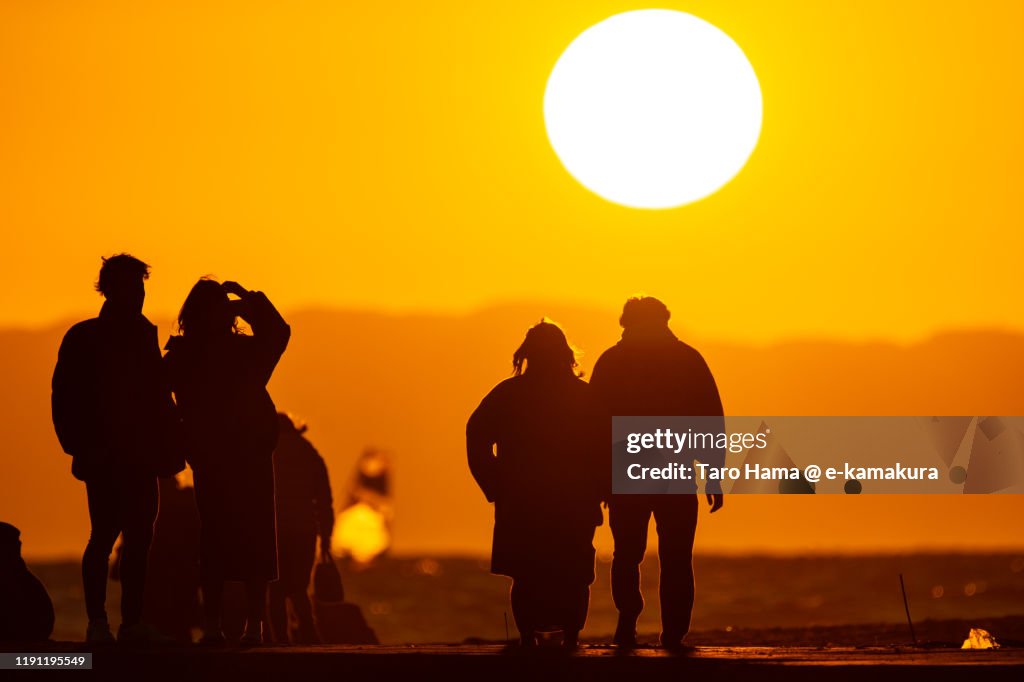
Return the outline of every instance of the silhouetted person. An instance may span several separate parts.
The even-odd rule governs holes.
[[[48,640],[53,630],[55,618],[53,606],[46,589],[36,576],[31,573],[21,557],[20,531],[12,525],[0,521],[0,642]]]
[[[513,614],[525,648],[535,646],[537,630],[561,629],[565,648],[574,648],[586,618],[589,601],[589,587],[594,578],[593,531],[602,522],[601,489],[596,464],[600,464],[601,428],[590,387],[575,374],[576,356],[559,327],[544,321],[530,329],[513,358],[514,376],[500,383],[484,398],[467,423],[467,448],[470,470],[488,500],[495,503],[495,516],[491,571],[513,577],[511,596]]]
[[[222,284],[205,277],[196,283],[185,300],[178,317],[180,335],[170,338],[165,360],[184,429],[189,461],[192,468],[201,523],[200,563],[204,611],[204,644],[222,644],[222,600],[225,580],[245,583],[247,608],[244,643],[262,642],[262,625],[268,582],[277,578],[273,457],[278,437],[277,412],[266,386],[289,340],[290,328],[263,293],[248,291],[233,281]],[[252,335],[240,334],[235,318],[241,318],[251,326]]]
[[[605,410],[605,449],[611,448],[610,416],[700,416],[723,417],[722,405],[714,379],[702,356],[694,349],[676,338],[668,326],[670,312],[662,302],[652,296],[627,300],[619,322],[624,330],[620,342],[605,352],[596,363],[590,382]],[[612,593],[619,615],[614,642],[623,647],[636,646],[636,622],[643,608],[639,566],[646,551],[649,518],[654,515],[659,542],[662,645],[669,648],[679,647],[689,628],[694,596],[692,550],[696,527],[698,506],[696,495],[663,494],[659,495],[609,495],[609,522],[614,540],[612,571]],[[721,490],[708,483],[708,499],[712,513],[723,506]],[[711,461],[711,466],[722,466],[724,461]]]
[[[380,451],[372,447],[368,447],[361,454],[357,461],[355,473],[349,493],[346,507],[361,503],[367,504],[375,509],[383,511],[390,509],[390,464],[387,457]]]
[[[279,413],[279,441],[274,455],[275,492],[276,496],[279,578],[270,587],[269,614],[275,641],[287,642],[291,639],[288,627],[286,600],[291,602],[298,624],[293,640],[299,643],[318,642],[308,591],[319,538],[322,555],[328,557],[334,522],[332,495],[325,463],[315,448],[304,435],[306,426],[297,427],[287,414]]]
[[[184,466],[175,442],[176,415],[162,367],[156,327],[143,316],[144,281],[149,275],[149,266],[128,254],[120,254],[104,260],[96,287],[106,300],[98,317],[74,325],[63,338],[52,382],[52,414],[56,433],[65,452],[73,456],[72,474],[86,484],[91,533],[83,558],[82,571],[89,624],[86,635],[87,643],[112,642],[105,606],[108,560],[119,534],[123,536],[121,622],[118,639],[127,642],[147,642],[159,638],[152,629],[142,624],[144,586],[149,548],[158,505],[157,474],[174,474]]]
[[[387,553],[391,545],[391,524],[393,517],[393,503],[391,499],[391,465],[388,455],[376,448],[371,446],[365,448],[356,461],[354,474],[349,485],[345,503],[337,519],[337,536],[334,545],[343,552],[343,558],[361,564],[366,564]]]

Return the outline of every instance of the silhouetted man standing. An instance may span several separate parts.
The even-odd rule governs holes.
[[[614,416],[723,416],[723,408],[713,376],[703,358],[696,350],[677,339],[668,327],[670,312],[662,302],[652,297],[639,297],[626,301],[620,321],[623,331],[621,341],[604,353],[597,362],[590,382],[609,417]],[[680,647],[689,628],[694,596],[692,550],[696,527],[698,506],[696,495],[663,494],[659,495],[609,495],[609,521],[615,544],[612,566],[612,591],[619,618],[614,640],[618,646],[631,647],[636,645],[636,624],[643,607],[639,567],[646,550],[649,519],[654,515],[659,541],[662,645],[668,648]],[[712,489],[709,484],[708,499],[712,513],[723,507],[721,489]]]
[[[125,253],[104,259],[96,287],[105,300],[98,317],[74,325],[63,338],[52,382],[52,414],[56,433],[65,452],[73,456],[72,474],[86,484],[91,533],[83,558],[82,573],[88,618],[87,643],[113,642],[105,608],[108,560],[119,534],[124,536],[120,568],[122,586],[120,642],[143,643],[161,639],[152,629],[142,624],[143,595],[148,553],[158,506],[157,475],[173,474],[183,468],[183,460],[175,450],[173,440],[176,418],[169,386],[164,379],[157,330],[142,314],[149,265]]]

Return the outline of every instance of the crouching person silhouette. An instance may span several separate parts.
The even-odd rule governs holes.
[[[56,433],[64,451],[72,456],[72,474],[86,485],[91,532],[81,565],[88,621],[87,643],[113,642],[105,606],[109,556],[119,535],[124,537],[119,569],[122,583],[120,642],[140,644],[167,641],[142,620],[147,559],[158,508],[157,475],[172,475],[185,467],[177,441],[177,419],[169,387],[163,374],[156,327],[142,315],[149,265],[125,253],[104,259],[96,288],[105,299],[98,317],[74,325],[63,338],[52,380],[52,416]]]
[[[48,640],[53,630],[55,618],[52,602],[46,589],[36,576],[31,573],[21,556],[20,530],[14,526],[0,521],[0,642],[28,642]]]
[[[523,647],[535,647],[538,630],[562,630],[564,648],[574,649],[585,622],[589,601],[589,587],[594,579],[594,530],[602,522],[599,462],[602,432],[589,386],[575,374],[576,357],[560,327],[545,321],[531,328],[513,358],[514,376],[498,384],[482,401],[467,423],[467,448],[470,471],[495,510],[491,571],[512,577],[511,604]]]

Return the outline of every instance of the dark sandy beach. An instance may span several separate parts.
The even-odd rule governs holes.
[[[903,556],[785,558],[751,557],[697,557],[696,567],[701,593],[688,643],[696,648],[689,656],[673,656],[647,645],[626,656],[609,647],[615,614],[607,584],[608,563],[599,562],[583,649],[568,657],[551,648],[529,656],[503,654],[508,581],[488,574],[484,560],[454,557],[385,559],[364,570],[341,565],[349,598],[360,606],[384,645],[371,647],[335,646],[209,650],[183,646],[148,651],[94,650],[94,677],[104,679],[233,680],[482,680],[623,680],[629,682],[707,677],[773,679],[862,679],[868,674],[930,680],[983,676],[987,679],[1019,679],[1024,671],[1024,617],[1020,609],[1024,572],[1018,555],[911,555]],[[73,561],[35,566],[58,606],[58,627],[51,644],[3,648],[8,651],[90,652],[80,641],[85,627],[78,566]],[[657,557],[650,556],[643,587],[648,606],[641,623],[640,641],[649,644],[658,639]],[[988,629],[1003,647],[995,651],[964,651],[959,648],[973,626]],[[906,574],[918,646],[913,646],[900,599],[897,575]],[[88,673],[34,671],[32,676],[74,676]],[[116,614],[118,585],[110,586],[111,612]],[[973,584],[978,588],[968,597],[963,586]],[[508,637],[516,638],[514,623],[509,623]],[[946,586],[940,599],[935,585]]]
[[[897,577],[904,573],[910,606],[920,640],[960,645],[974,626],[988,629],[999,641],[1024,640],[1024,559],[1016,554],[971,555],[919,554],[902,556],[728,557],[697,555],[695,562],[698,589],[691,634],[692,644],[712,646],[888,646],[911,643]],[[361,570],[340,563],[348,599],[361,607],[367,620],[383,644],[422,644],[502,641],[517,634],[508,603],[509,582],[503,577],[490,575],[485,559],[450,557],[384,558]],[[57,615],[54,640],[81,641],[86,627],[79,563],[67,561],[32,566],[53,597]],[[583,640],[596,643],[609,640],[617,620],[608,582],[610,565],[602,558],[598,563]],[[655,641],[660,624],[657,555],[652,551],[644,566],[642,587],[647,604],[639,624],[641,641]],[[116,627],[120,590],[118,584],[110,584],[108,609]]]
[[[627,655],[605,645],[586,645],[570,656],[553,649],[529,655],[507,653],[501,644],[476,645],[332,646],[207,650],[194,647],[131,652],[117,647],[95,651],[93,672],[34,671],[31,678],[84,675],[106,679],[215,680],[363,680],[375,679],[464,680],[657,680],[716,677],[767,680],[862,680],[868,674],[907,679],[946,680],[980,676],[986,680],[1020,679],[1024,666],[1024,649],[1015,647],[984,651],[967,651],[949,648],[879,647],[697,647],[684,655],[674,655],[656,648],[641,648]],[[50,644],[48,651],[84,651],[82,645]]]

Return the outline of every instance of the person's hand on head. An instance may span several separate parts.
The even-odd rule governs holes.
[[[710,506],[710,513],[716,512],[722,508],[724,504],[724,496],[721,492],[717,494],[707,494],[707,501]]]
[[[223,289],[229,294],[233,294],[241,298],[245,298],[250,292],[235,281],[226,281],[222,283]]]

